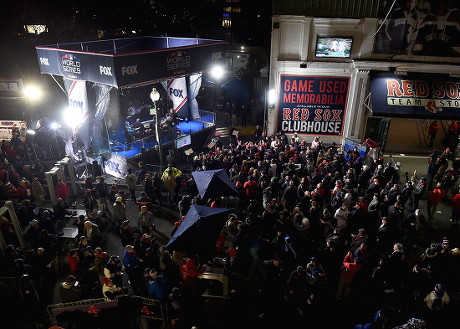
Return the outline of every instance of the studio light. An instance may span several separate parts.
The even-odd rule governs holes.
[[[26,131],[27,134],[34,135],[36,134],[35,130],[30,129]]]
[[[210,72],[212,77],[213,78],[217,80],[218,80],[222,79],[225,73],[224,68],[220,65],[216,65],[212,67]]]
[[[84,116],[80,109],[72,108],[68,107],[70,108],[66,108],[63,112],[63,119],[66,125],[70,127],[76,127],[80,125],[84,120]]]
[[[41,90],[34,86],[28,86],[24,88],[24,93],[25,97],[29,99],[34,100],[38,99],[41,95]]]
[[[60,125],[56,122],[52,122],[50,125],[50,127],[52,130],[56,130],[59,129]]]

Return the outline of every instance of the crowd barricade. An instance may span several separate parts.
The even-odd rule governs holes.
[[[0,208],[0,217],[1,217],[7,212],[9,213],[10,217],[12,223],[19,243],[21,248],[24,248],[25,246],[22,229],[21,228],[16,214],[14,208],[13,202],[11,200],[7,200],[2,208]],[[4,250],[6,246],[6,244],[3,236],[0,230],[0,249],[2,253],[3,257],[4,255]]]
[[[76,183],[75,174],[72,161],[71,161],[70,157],[66,156],[61,160],[56,163],[53,168],[45,173],[48,190],[51,201],[55,204],[57,203],[57,198],[56,194],[54,181],[53,180],[55,176],[57,179],[67,183],[65,171],[66,167],[67,168],[70,181],[70,188],[73,195],[77,195],[77,187]]]
[[[96,299],[89,299],[66,303],[63,303],[48,305],[47,312],[51,325],[58,325],[58,321],[57,317],[64,312],[84,312],[93,313],[94,310],[99,311],[103,309],[112,309],[118,307],[118,302],[117,298],[111,301],[107,300],[107,298],[98,298]],[[151,320],[160,322],[163,328],[166,324],[167,318],[162,305],[159,300],[136,296],[136,297],[140,299],[142,303],[141,309],[139,311],[140,321],[147,321]]]

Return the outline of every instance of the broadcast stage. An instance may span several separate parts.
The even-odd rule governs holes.
[[[132,136],[133,140],[131,144],[131,148],[128,148],[125,130],[124,128],[125,122],[130,122],[126,119],[121,126],[112,134],[109,135],[110,144],[112,153],[122,157],[129,158],[136,157],[142,153],[142,148],[148,150],[155,147],[158,143],[156,139],[156,134],[154,126],[152,126],[153,120],[144,118],[141,122],[145,128],[145,133],[141,136]],[[177,149],[191,144],[191,137],[188,143],[184,137],[192,135],[209,127],[213,126],[213,122],[197,121],[186,121],[184,120],[175,125],[175,129],[167,132],[164,129],[160,128],[160,139],[163,146],[169,143],[180,142],[180,145],[176,145]],[[206,119],[206,116],[202,116],[202,119]]]

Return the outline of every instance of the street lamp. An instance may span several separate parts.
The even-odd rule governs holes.
[[[159,101],[160,97],[160,93],[157,91],[155,87],[153,87],[152,92],[151,90],[150,97],[151,99],[154,104],[155,114],[155,123],[156,137],[159,148],[159,153],[160,161],[159,166],[160,164],[160,173],[162,170],[162,161],[163,163],[162,156],[162,148],[161,141],[159,135],[159,133],[158,110],[156,106],[156,102]]]

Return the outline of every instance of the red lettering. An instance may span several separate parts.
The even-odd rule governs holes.
[[[284,86],[284,90],[285,92],[289,92],[290,90],[290,80],[285,80]]]
[[[433,97],[438,98],[444,98],[445,94],[445,90],[443,88],[443,83],[439,81],[435,81],[437,82],[434,82],[432,86],[433,86]]]
[[[447,82],[446,85],[446,93],[449,98],[456,99],[458,98],[458,93],[457,84],[454,82]]]
[[[407,97],[410,96],[414,96],[413,89],[412,91],[413,82],[410,80],[403,80],[401,81],[402,85],[403,95]]]
[[[283,120],[291,120],[291,109],[288,108],[284,108],[283,111]]]
[[[340,116],[342,112],[342,110],[332,110],[332,112],[333,116],[331,121],[341,121]]]
[[[387,86],[387,96],[402,96],[402,94],[400,90],[400,85],[398,81],[394,79],[388,79],[386,80]]]
[[[328,93],[332,93],[334,89],[334,82],[332,81],[328,81],[327,84],[327,89]]]
[[[340,86],[339,92],[342,93],[346,92],[347,88],[347,86],[346,82],[342,82],[341,81]]]
[[[328,103],[327,99],[328,95],[322,95],[322,99],[321,104],[327,104]]]
[[[291,91],[295,91],[296,92],[298,91],[297,80],[293,80],[292,82]]]
[[[307,109],[302,109],[301,112],[301,120],[308,120],[309,114],[309,110]]]
[[[321,118],[322,110],[320,109],[316,109],[315,112],[315,116],[314,121],[320,121],[323,119]]]
[[[329,121],[331,117],[331,111],[329,110],[324,110],[323,115],[323,120],[325,121]]]
[[[416,98],[423,97],[427,97],[429,88],[427,83],[425,82],[427,81],[420,80],[416,80],[415,83]]]
[[[293,120],[299,120],[299,115],[300,109],[296,108],[294,108],[293,111]]]
[[[313,88],[313,82],[314,82],[313,80],[309,80],[308,85],[308,92],[312,93],[313,91],[314,93]]]
[[[326,86],[325,81],[320,81],[319,90],[319,92],[324,93],[322,92],[326,92],[325,91]]]
[[[294,94],[288,93],[284,93],[283,96],[283,102],[286,103],[291,103],[292,95]]]

